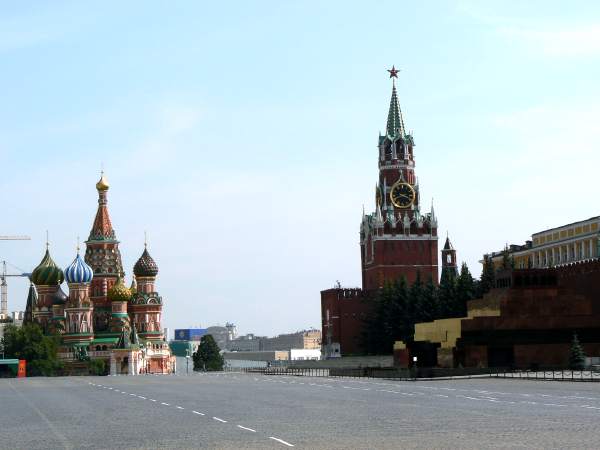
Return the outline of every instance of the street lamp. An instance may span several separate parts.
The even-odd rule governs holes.
[[[186,350],[186,374],[189,375],[189,366],[190,352],[189,348],[187,349]]]

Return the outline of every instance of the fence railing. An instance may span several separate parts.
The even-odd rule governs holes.
[[[494,378],[565,381],[600,381],[600,370],[569,370],[565,369],[535,370],[518,370],[507,368],[399,368],[392,367],[386,368],[304,368],[282,367],[257,367],[255,368],[227,368],[228,371],[274,375],[317,377],[340,377],[363,378],[376,378],[402,380],[432,379],[455,378]]]

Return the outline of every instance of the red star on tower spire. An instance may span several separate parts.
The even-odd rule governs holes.
[[[394,68],[396,67],[393,65],[392,69],[387,70],[390,74],[390,78],[398,78],[397,74],[401,71]]]

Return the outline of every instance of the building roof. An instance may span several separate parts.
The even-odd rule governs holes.
[[[396,89],[395,82],[393,82],[392,96],[391,97],[388,115],[386,128],[386,132],[387,136],[393,139],[400,137],[404,137],[405,133],[404,125],[401,111],[397,95]]]
[[[534,234],[531,235],[534,236],[563,228],[568,227],[587,222],[594,221],[600,221],[600,216],[595,216],[584,220],[578,221],[548,229],[534,233]]]
[[[52,259],[49,252],[48,247],[41,262],[32,272],[31,279],[35,285],[57,285],[62,283],[64,279],[64,272],[56,264]]]
[[[145,246],[144,252],[135,264],[133,270],[136,277],[155,277],[158,273],[158,267],[156,263],[150,255]]]
[[[67,283],[91,283],[93,276],[93,270],[80,256],[78,252],[73,262],[65,269],[65,276]]]

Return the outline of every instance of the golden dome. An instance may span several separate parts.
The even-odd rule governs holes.
[[[97,182],[96,187],[98,191],[105,191],[109,189],[109,184],[104,174],[104,172],[102,172],[101,175],[101,179]]]

